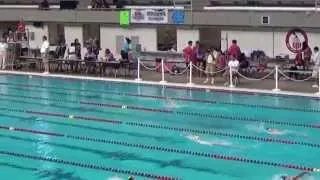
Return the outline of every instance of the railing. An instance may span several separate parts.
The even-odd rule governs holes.
[[[183,70],[179,73],[176,73],[176,75],[181,75],[187,73],[188,75],[188,81],[185,86],[189,87],[195,85],[193,81],[194,76],[192,71],[196,70],[208,74],[217,74],[223,72],[228,72],[229,81],[227,87],[232,89],[237,87],[237,82],[234,81],[239,78],[242,78],[248,81],[256,81],[260,82],[267,79],[274,79],[274,88],[271,90],[276,93],[281,91],[279,86],[280,82],[280,77],[294,82],[301,82],[301,83],[310,81],[312,79],[318,79],[317,86],[317,90],[316,95],[320,96],[320,67],[311,71],[301,71],[281,70],[277,64],[268,74],[267,74],[260,78],[255,78],[249,77],[243,74],[238,71],[235,72],[229,67],[224,68],[215,72],[207,72],[190,62],[189,66],[188,66]],[[137,71],[137,76],[136,81],[139,82],[143,81],[141,74],[141,66],[149,70],[154,70],[161,68],[161,80],[158,82],[161,84],[165,84],[169,82],[165,78],[165,70],[172,74],[174,73],[168,68],[164,59],[162,59],[160,64],[154,68],[148,67],[138,58],[138,63],[139,65]],[[289,76],[285,73],[300,74],[308,74],[307,78],[301,79],[296,79]]]
[[[49,61],[52,73],[63,71],[65,73],[79,74],[83,76],[93,76],[119,78],[132,80],[138,83],[149,83],[165,85],[171,85],[190,88],[218,89],[222,89],[247,91],[251,90],[282,94],[289,92],[307,93],[313,96],[315,95],[320,96],[320,67],[316,67],[312,71],[298,70],[291,70],[282,68],[278,65],[261,72],[252,68],[236,71],[228,67],[221,68],[213,71],[209,70],[204,70],[201,65],[196,65],[191,62],[187,64],[183,61],[167,61],[164,57],[158,61],[142,60],[139,57],[136,62],[118,61],[109,62],[95,61],[76,60],[54,59]],[[14,71],[20,70],[24,71],[43,72],[43,64],[41,58],[25,57],[21,57],[21,61],[8,62],[2,68],[7,70]],[[207,84],[210,77],[211,79],[211,84]],[[207,79],[201,84],[205,77]],[[224,86],[218,83],[225,83]],[[223,74],[223,80],[220,75]],[[310,86],[314,83],[314,87]]]

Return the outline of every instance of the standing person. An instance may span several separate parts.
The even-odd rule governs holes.
[[[228,51],[228,55],[229,53],[230,57],[232,56],[237,59],[240,57],[241,52],[240,48],[237,43],[237,40],[232,40],[232,44],[229,48]]]
[[[317,78],[319,78],[319,74],[317,73],[319,73],[320,63],[320,56],[319,47],[315,46],[317,47],[314,47],[314,53],[312,57],[312,61],[314,64],[313,76],[318,76],[316,77],[317,81],[316,84],[315,84],[311,87],[318,88],[319,85],[317,84],[319,79]]]
[[[5,70],[4,69],[6,68],[6,64],[7,50],[8,46],[6,42],[5,43],[5,39],[1,39],[0,46],[0,63],[1,69]]]
[[[219,71],[224,69],[226,65],[226,58],[224,52],[223,54],[221,50],[218,51],[217,62],[217,70]]]
[[[201,49],[200,42],[198,41],[196,41],[196,44],[193,50],[194,54],[194,56],[192,60],[193,64],[200,68],[203,67],[205,58],[205,52]]]
[[[7,42],[10,43],[10,42],[14,42],[14,34],[12,30],[10,29],[9,28],[8,33]]]
[[[125,38],[125,41],[121,50],[121,54],[122,60],[127,61],[128,61],[129,57],[128,56],[129,51],[133,50],[132,49],[132,47],[131,40],[129,38]]]
[[[47,74],[49,73],[49,62],[48,58],[49,50],[49,43],[47,37],[48,36],[43,36],[43,42],[41,46],[40,52],[41,54],[42,60],[44,67],[45,70],[44,73]]]
[[[225,70],[224,76],[226,81],[224,85],[226,86],[229,85],[230,81],[229,83],[230,79],[230,73],[232,76],[236,75],[236,74],[238,71],[239,65],[239,61],[233,56],[231,56],[231,60],[228,62],[228,66],[229,68],[226,72]],[[231,70],[231,74],[230,72]]]
[[[192,46],[193,42],[192,41],[188,41],[188,43],[187,48],[186,46],[183,50],[183,56],[185,60],[186,66],[188,67],[190,63],[191,59],[192,61],[193,55],[194,55]]]
[[[210,75],[211,77],[211,83],[213,86],[214,82],[214,74],[212,73],[215,73],[216,69],[217,56],[217,52],[215,50],[213,51],[210,49],[208,49],[208,54],[206,60],[206,71],[205,71],[207,75],[207,77],[205,81],[204,80],[204,84],[208,83],[209,79]]]
[[[194,58],[193,63],[195,63],[195,65],[200,66],[201,63],[202,65],[204,58],[205,60],[205,53],[201,48],[200,42],[198,41],[197,41],[195,46],[193,50],[194,54]]]
[[[76,56],[79,61],[81,58],[81,44],[80,44],[78,39],[75,39],[74,43],[75,51]]]
[[[17,25],[18,40],[21,41],[23,41],[24,36],[26,35],[25,30],[25,25],[23,19],[21,19]]]
[[[307,42],[305,40],[302,45],[302,52],[304,67],[304,69],[308,69],[309,67],[309,65],[311,61],[312,51]]]

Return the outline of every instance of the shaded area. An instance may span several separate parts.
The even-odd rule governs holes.
[[[200,173],[208,173],[216,175],[222,175],[232,177],[240,178],[239,174],[234,175],[232,174],[226,174],[219,171],[208,168],[200,167],[195,167],[187,165],[185,165],[183,160],[178,159],[170,161],[164,161],[151,158],[148,158],[137,155],[133,153],[117,151],[112,152],[108,152],[101,150],[83,147],[73,145],[69,145],[58,143],[42,141],[34,139],[28,138],[24,138],[16,136],[0,134],[1,139],[2,138],[8,138],[14,140],[22,141],[32,143],[38,143],[50,145],[57,147],[64,148],[72,150],[76,150],[81,151],[86,153],[90,153],[101,156],[102,158],[109,159],[113,159],[121,161],[141,161],[147,163],[153,163],[157,165],[161,168],[171,167],[190,170],[197,171]]]
[[[64,169],[59,168],[52,170],[42,170],[35,168],[24,166],[18,165],[11,163],[4,162],[0,162],[0,167],[6,167],[16,169],[20,171],[28,171],[35,172],[35,174],[37,177],[37,179],[41,179],[58,180],[86,180],[78,176],[76,176],[74,172],[69,172],[62,170]]]
[[[78,176],[76,176],[74,172],[68,172],[63,170],[63,169],[58,168],[54,170],[45,170],[39,171],[35,174],[39,177],[38,178],[42,179],[59,180],[86,180]]]
[[[17,169],[21,171],[38,171],[38,170],[37,168],[33,168],[24,166],[17,165],[12,163],[1,162],[0,165],[0,167],[7,167]]]

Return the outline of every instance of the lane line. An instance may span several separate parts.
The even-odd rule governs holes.
[[[275,162],[260,160],[249,159],[247,158],[235,156],[229,156],[211,153],[197,151],[193,151],[185,149],[170,148],[166,147],[141,144],[132,143],[121,141],[112,140],[106,139],[96,138],[85,136],[70,135],[66,134],[61,134],[63,136],[58,136],[64,138],[82,141],[86,141],[98,143],[107,144],[117,145],[136,148],[149,150],[153,151],[157,151],[164,152],[180,154],[194,156],[219,160],[230,161],[234,161],[244,163],[255,164],[260,165],[271,166],[279,168],[293,169],[297,170],[313,172],[319,172],[320,170],[319,168],[308,167],[304,166],[291,164],[287,164]],[[55,132],[47,132],[36,130],[30,129],[18,128],[6,126],[1,126],[1,129],[6,130],[13,132],[16,131],[25,133],[40,134],[44,133],[49,136],[56,136],[53,134],[60,134]],[[0,153],[5,154],[12,155],[7,153],[9,152],[0,151]],[[41,158],[40,160],[46,160]],[[99,169],[98,167],[93,169]],[[94,167],[96,165],[91,165]]]
[[[256,141],[268,143],[273,143],[291,145],[297,145],[314,148],[320,148],[320,144],[313,143],[307,142],[290,140],[277,138],[273,138],[257,136],[250,136],[233,133],[209,130],[199,129],[194,129],[181,127],[177,127],[164,125],[149,124],[137,122],[125,122],[118,120],[113,120],[105,119],[94,117],[88,117],[73,115],[61,114],[63,113],[44,112],[25,110],[13,109],[13,112],[23,112],[29,114],[39,115],[52,117],[56,117],[68,119],[78,119],[82,120],[99,122],[118,125],[123,124],[136,127],[144,127],[158,129],[162,129],[171,131],[182,132],[191,132],[195,133],[208,134],[216,136],[225,137],[229,137],[235,139],[242,139],[250,141]],[[5,129],[7,128],[5,127],[1,127],[0,125],[0,128]]]
[[[57,99],[38,97],[34,96],[14,95],[9,95],[1,94],[0,92],[0,95],[5,96],[18,98],[29,99],[33,99],[44,100],[62,102],[76,103],[78,104],[95,106],[102,107],[107,107],[121,109],[127,109],[139,111],[157,112],[162,113],[174,114],[182,116],[187,116],[205,118],[215,118],[228,120],[232,121],[236,121],[260,123],[287,126],[298,127],[316,129],[320,129],[320,125],[314,124],[299,123],[293,122],[282,121],[268,120],[259,119],[247,117],[239,116],[229,116],[221,114],[202,113],[196,112],[191,112],[177,111],[165,109],[157,108],[150,108],[135,106],[122,105],[98,102],[94,102],[90,101],[91,102],[83,101],[74,101],[63,99]]]

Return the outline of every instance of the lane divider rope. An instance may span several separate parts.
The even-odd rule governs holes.
[[[320,129],[320,125],[308,124],[282,121],[268,120],[264,120],[247,117],[235,116],[230,116],[219,114],[211,114],[194,112],[174,111],[170,110],[154,108],[148,108],[131,106],[127,106],[127,108],[133,110],[137,110],[153,112],[167,113],[180,115],[185,116],[189,116],[205,118],[217,118],[224,119],[232,121],[253,122],[258,123],[262,123],[278,125],[289,126],[299,127]],[[103,107],[108,107],[117,108],[121,107],[121,108],[125,107],[123,106],[118,105],[117,107],[113,104],[104,103],[90,102],[80,101],[80,104],[91,105]]]
[[[111,140],[98,138],[94,138],[86,136],[78,136],[63,134],[61,134],[63,137],[75,140],[94,142],[98,143],[118,145],[122,146],[138,148],[142,149],[172,153],[182,154],[187,155],[207,158],[224,160],[229,161],[235,161],[245,163],[262,165],[292,169],[304,171],[315,172],[320,172],[320,168],[305,167],[305,166],[290,164],[278,163],[269,161],[259,160],[255,160],[241,157],[233,156],[229,156],[210,153],[193,151],[185,149],[169,148],[160,146],[156,146],[141,144],[136,144],[127,142]],[[36,134],[39,132],[41,134],[45,133],[50,136],[54,136],[53,134],[59,134],[61,133],[46,132],[42,131],[10,127],[2,126],[2,128],[11,131],[17,131]],[[154,177],[156,176],[151,176]]]
[[[175,97],[169,97],[152,95],[148,95],[131,93],[121,93],[109,91],[105,91],[101,92],[99,91],[79,90],[68,88],[59,88],[55,87],[55,89],[60,89],[62,90],[87,92],[96,93],[101,93],[114,95],[125,96],[139,97],[148,98],[158,99],[167,100],[167,99],[174,100],[183,101],[196,102],[203,103],[216,104],[231,105],[248,107],[253,108],[266,108],[276,110],[300,111],[303,112],[320,112],[320,108],[311,108],[313,109],[307,108],[300,108],[290,107],[278,106],[266,105],[252,104],[238,103],[222,101],[210,100],[206,100],[193,98]],[[21,84],[21,86],[28,87],[53,88],[50,86],[46,87],[46,86],[31,85]],[[4,83],[0,83],[0,84],[4,85],[6,84],[15,86],[14,85],[16,84]],[[68,93],[63,93],[66,95],[71,95]],[[59,91],[59,94],[63,94],[62,92],[60,93]]]
[[[100,122],[107,123],[116,124],[118,125],[123,124],[136,127],[144,127],[157,129],[161,129],[179,132],[188,132],[204,134],[208,134],[216,136],[225,137],[229,137],[235,139],[242,139],[250,141],[257,141],[269,143],[274,143],[290,145],[297,145],[315,148],[320,148],[320,144],[298,141],[284,139],[264,137],[258,136],[250,136],[232,133],[215,131],[211,130],[185,128],[181,127],[168,126],[164,125],[149,124],[137,122],[125,122],[118,120],[111,120],[94,117],[88,117],[72,115],[60,114],[62,113],[43,112],[26,110],[22,112],[24,112],[30,114],[40,115],[45,116],[57,117],[69,119],[78,119],[90,121]],[[22,110],[18,110],[19,113]]]
[[[315,148],[320,148],[320,144],[298,141],[289,140],[276,138],[263,137],[255,136],[249,136],[237,134],[222,132],[218,132],[210,130],[193,129],[189,128],[185,128],[169,126],[161,125],[150,124],[135,122],[126,122],[125,124],[132,126],[146,127],[150,128],[159,129],[163,129],[172,131],[183,132],[206,134],[224,137],[228,137],[236,139],[241,139],[257,141],[269,143],[274,143],[292,145],[300,145]]]
[[[124,174],[128,175],[132,175],[146,178],[150,178],[160,180],[178,180],[181,179],[176,177],[164,176],[156,175],[149,173],[135,171],[110,167],[102,166],[93,164],[85,163],[78,162],[65,160],[56,158],[46,157],[37,156],[20,153],[13,152],[0,150],[0,154],[10,156],[27,159],[30,159],[39,161],[43,161],[60,164],[84,168],[97,170]]]
[[[54,99],[39,97],[30,96],[18,95],[7,95],[10,97],[14,97],[31,99],[48,100],[52,100],[60,102],[80,103],[80,104],[97,106],[104,107],[118,108],[125,109],[137,110],[154,112],[171,113],[175,113],[179,115],[188,116],[200,117],[205,118],[218,118],[235,121],[253,122],[260,123],[272,124],[277,125],[290,126],[308,128],[314,128],[319,129],[320,125],[307,124],[303,123],[287,122],[283,121],[265,120],[251,118],[247,117],[235,116],[230,116],[219,114],[210,114],[193,112],[175,111],[163,109],[151,108],[140,107],[134,106],[120,105],[104,103],[93,102],[79,101],[73,101],[62,99]],[[2,94],[0,93],[0,95],[4,95]]]

